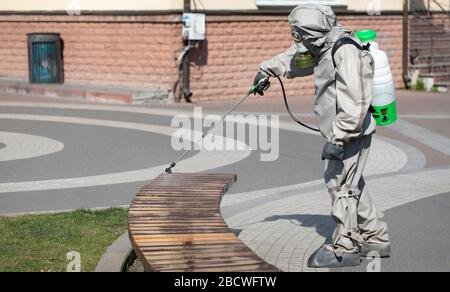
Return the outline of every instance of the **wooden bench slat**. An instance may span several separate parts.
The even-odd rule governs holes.
[[[204,248],[190,249],[186,248],[174,249],[159,250],[155,249],[151,250],[143,249],[143,254],[148,255],[154,257],[160,257],[169,255],[172,256],[174,255],[186,257],[195,254],[200,253],[203,255],[214,254],[212,255],[220,254],[220,256],[237,255],[247,254],[252,255],[254,254],[250,249],[246,248],[241,248],[237,247],[232,249],[226,248]]]
[[[214,269],[214,268],[219,269],[222,271],[239,271],[239,269],[246,268],[248,269],[251,268],[251,270],[256,271],[266,266],[266,264],[262,262],[261,263],[257,263],[250,261],[247,263],[243,262],[239,263],[234,263],[227,264],[219,263],[203,264],[199,265],[195,264],[190,265],[188,264],[161,265],[152,265],[152,269],[155,269],[163,271],[171,271],[177,269],[188,272],[190,271],[199,270],[208,271]]]
[[[201,227],[205,226],[209,226],[214,227],[212,226],[223,227],[227,227],[227,225],[222,222],[217,221],[215,222],[208,222],[204,221],[206,222],[170,222],[170,227],[193,227],[197,226]],[[168,228],[167,223],[147,222],[140,222],[132,225],[139,228],[146,227],[151,227],[149,228],[155,227],[159,227],[164,226]]]
[[[168,246],[162,245],[155,245],[147,246],[143,245],[141,250],[145,252],[153,252],[173,250],[175,252],[178,250],[194,251],[199,250],[207,251],[210,250],[251,250],[246,246],[241,244],[241,242],[237,240],[236,242],[229,242],[225,243],[220,241],[214,242],[210,241],[206,243],[198,242],[192,245],[172,245]]]
[[[148,224],[152,225],[161,224],[165,225],[170,224],[209,224],[207,223],[216,224],[226,224],[221,220],[219,220],[219,218],[212,219],[204,218],[205,219],[199,218],[194,219],[196,220],[190,219],[185,220],[187,221],[176,220],[178,219],[169,220],[171,219],[165,220],[156,219],[154,220],[146,218],[141,220],[139,217],[136,221],[136,218],[132,218],[129,222],[134,225]]]
[[[129,230],[136,231],[142,231],[149,230],[147,231],[162,230],[188,230],[190,234],[193,230],[199,229],[197,230],[203,230],[207,229],[212,230],[222,229],[226,228],[226,232],[230,232],[227,226],[223,225],[216,225],[194,226],[190,225],[166,226],[144,226],[138,225]],[[218,233],[214,231],[213,231],[212,233]]]
[[[250,249],[246,246],[239,240],[235,241],[224,242],[222,241],[206,241],[208,242],[199,241],[188,245],[181,243],[175,243],[171,242],[167,243],[143,243],[141,246],[141,251],[150,250],[148,251],[156,250],[169,249],[171,248],[175,250],[179,248],[188,250],[189,249],[213,249],[217,247],[222,246],[222,250],[230,249],[240,247]]]
[[[200,233],[208,234],[212,232],[225,232],[229,231],[225,228],[221,228],[222,229],[177,229],[179,230],[172,229],[164,230],[164,229],[148,231],[137,230],[133,230],[134,235],[135,237],[142,236],[159,235],[157,234],[166,235],[183,234],[187,232]]]
[[[246,266],[223,266],[215,267],[199,268],[195,268],[185,271],[187,270],[179,270],[179,272],[252,272],[256,271],[261,272],[280,272],[280,270],[269,264],[263,263],[263,264],[255,266],[254,265]]]
[[[220,240],[226,241],[229,240],[236,240],[236,235],[229,233],[209,233],[207,234],[182,234],[164,235],[134,236],[135,242],[192,242],[199,241]]]
[[[151,265],[154,267],[172,267],[174,266],[186,268],[191,267],[195,267],[199,268],[203,267],[226,266],[233,265],[237,266],[242,265],[259,265],[264,263],[259,259],[253,259],[249,257],[237,258],[193,258],[191,259],[173,258],[165,260],[149,258],[146,257],[146,260],[151,263],[158,263],[155,265]]]
[[[175,254],[167,255],[144,254],[145,258],[160,265],[169,264],[185,263],[188,261],[195,261],[199,263],[208,263],[212,262],[223,263],[236,263],[244,261],[245,262],[249,261],[256,262],[264,262],[259,258],[255,254],[248,251],[239,253],[235,252],[222,253],[218,254],[206,253],[197,252],[199,253],[179,254],[181,253]]]

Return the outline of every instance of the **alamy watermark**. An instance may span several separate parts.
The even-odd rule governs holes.
[[[279,115],[255,115],[251,114],[241,115],[229,115],[223,123],[219,115],[211,115],[203,116],[203,112],[201,107],[195,107],[194,112],[193,119],[184,114],[176,115],[172,120],[171,126],[177,129],[172,136],[171,142],[172,148],[176,151],[190,150],[213,151],[234,151],[257,150],[261,152],[260,156],[260,160],[264,162],[274,161],[279,158]],[[216,124],[216,128],[202,139],[202,133]]]
[[[371,0],[367,5],[366,10],[368,15],[373,16],[381,16],[382,6],[381,0]]]
[[[80,16],[81,14],[81,9],[82,5],[81,0],[69,0],[66,6],[66,11],[68,15],[73,16]]]
[[[72,251],[66,254],[66,259],[68,262],[66,269],[67,272],[81,272],[81,257],[80,253],[75,251]]]
[[[381,272],[381,258],[380,253],[379,253],[376,251],[372,251],[368,253],[366,258],[369,260],[369,261],[366,267],[366,271],[369,272]]]
[[[366,10],[368,15],[373,16],[380,16],[381,14],[381,9],[382,7],[381,0],[371,0],[367,5]]]

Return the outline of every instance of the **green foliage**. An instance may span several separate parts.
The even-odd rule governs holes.
[[[420,80],[417,80],[416,84],[413,85],[412,88],[413,89],[417,91],[425,91],[425,84],[422,80],[418,79]]]

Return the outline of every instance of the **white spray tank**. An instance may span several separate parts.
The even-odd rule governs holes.
[[[384,126],[394,123],[397,119],[396,104],[395,89],[394,82],[388,57],[386,53],[379,48],[379,44],[375,41],[377,35],[375,30],[363,30],[355,33],[355,34],[363,44],[370,43],[370,52],[374,60],[375,69],[374,72],[373,89],[372,104],[373,112],[372,114],[376,121],[377,125]]]

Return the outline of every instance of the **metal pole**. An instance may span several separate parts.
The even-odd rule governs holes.
[[[409,0],[404,0],[404,4],[403,11],[404,9],[403,22],[403,78],[405,86],[407,89],[409,87],[409,83],[411,80],[408,73],[408,66],[409,60],[408,62],[409,52],[409,43],[408,45],[409,39]]]
[[[188,50],[185,55],[183,60],[182,61],[182,94],[184,98],[187,102],[191,102],[191,98],[192,94],[190,91],[190,67],[189,50]],[[191,12],[191,0],[184,0],[184,4],[183,11],[185,13],[187,13]],[[184,45],[185,47],[189,46],[189,40],[185,40],[185,44]]]
[[[185,56],[184,57],[182,65],[182,75],[183,73],[182,80],[182,92],[183,96],[187,102],[191,102],[191,96],[194,95],[190,91],[190,64],[189,51],[187,51]]]
[[[430,33],[431,39],[431,59],[430,74],[433,74],[434,72],[435,56],[434,39],[434,33],[432,32]]]
[[[183,11],[184,12],[186,13],[191,11],[191,0],[184,0],[184,4]]]

